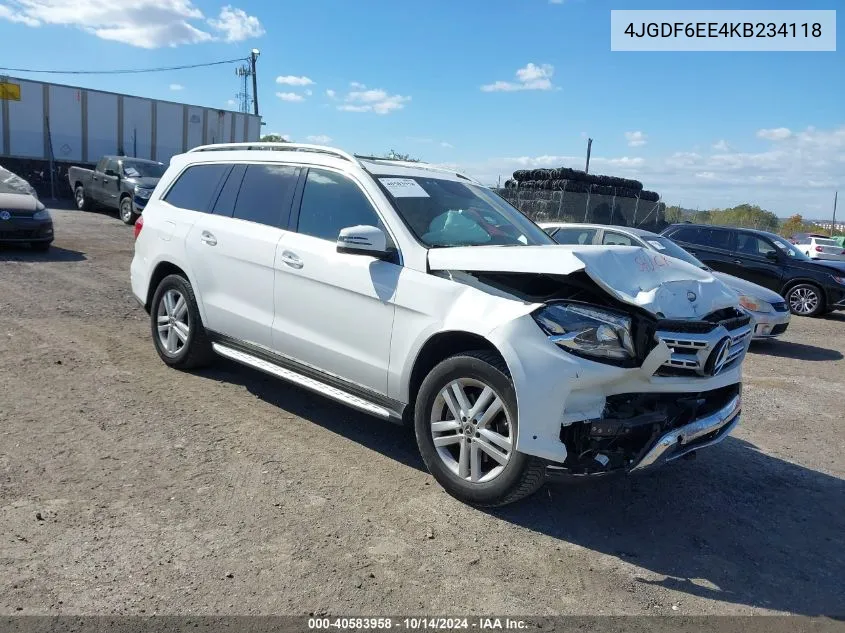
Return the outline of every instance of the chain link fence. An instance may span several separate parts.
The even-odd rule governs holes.
[[[635,197],[621,196],[614,193],[604,193],[592,192],[600,186],[587,187],[587,192],[558,190],[511,188],[497,189],[497,193],[531,219],[536,222],[590,223],[636,227],[656,232],[660,231],[668,225],[665,216],[665,204],[659,200],[653,201],[653,196]]]

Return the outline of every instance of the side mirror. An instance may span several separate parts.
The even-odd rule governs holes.
[[[779,256],[777,252],[775,251],[767,251],[765,257],[770,260],[773,261],[779,261]]]
[[[337,252],[341,253],[361,255],[367,255],[378,258],[387,257],[390,253],[387,247],[387,241],[385,233],[379,228],[374,226],[360,225],[341,229],[337,241]]]
[[[119,175],[115,170],[111,169],[107,169],[102,173],[107,176],[114,177],[118,177]]]

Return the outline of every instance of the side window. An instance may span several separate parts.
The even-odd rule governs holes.
[[[683,227],[672,232],[669,236],[672,240],[686,242],[694,244],[703,244],[705,243],[702,238],[701,231],[695,227]]]
[[[232,169],[227,178],[213,207],[212,213],[216,215],[222,215],[228,217],[232,217],[239,191],[246,169],[246,165],[235,165]]]
[[[384,226],[380,221],[377,214],[363,192],[356,183],[342,175],[320,169],[309,169],[300,209],[297,232],[335,242],[341,229],[353,226],[362,225],[378,226],[384,230]]]
[[[112,170],[116,174],[121,174],[119,162],[117,160],[111,159],[106,164],[104,171]]]
[[[231,168],[231,164],[202,164],[189,167],[183,172],[165,195],[164,200],[175,207],[202,212],[208,212],[213,197],[217,190],[221,180]]]
[[[239,219],[280,228],[286,220],[299,174],[299,168],[291,166],[272,164],[252,164],[247,166],[233,209],[232,217]]]
[[[718,228],[708,228],[701,231],[704,237],[702,244],[715,248],[723,250],[732,250],[733,246],[732,234],[729,230]]]
[[[767,241],[751,234],[739,233],[737,236],[737,251],[745,255],[749,255],[759,257],[765,257],[770,252],[776,252],[774,246]]]
[[[555,241],[559,244],[574,245],[592,244],[598,230],[594,229],[570,228],[561,228],[554,236]]]
[[[629,237],[620,233],[609,231],[605,231],[602,240],[602,244],[607,245],[614,245],[627,246],[638,245]]]
[[[557,232],[559,229],[556,227],[547,227],[543,229],[549,236],[554,237]]]
[[[102,173],[105,171],[106,166],[107,162],[108,162],[106,158],[101,158],[98,162],[95,168],[95,171]]]

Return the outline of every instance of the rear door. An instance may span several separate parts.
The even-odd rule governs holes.
[[[103,174],[101,174],[101,184],[100,203],[116,209],[119,205],[120,190],[121,192],[122,163],[116,159],[111,159],[107,161]]]
[[[777,247],[769,240],[761,236],[739,230],[736,234],[735,256],[730,262],[725,272],[765,287],[775,291],[780,291],[783,266],[781,262],[783,255]]]
[[[269,349],[272,345],[271,329],[274,312],[274,262],[277,246],[284,232],[281,225],[286,224],[299,173],[298,167],[275,164],[236,164],[226,166],[218,175],[208,174],[209,180],[219,179],[222,183],[210,206],[211,212],[201,216],[193,226],[187,237],[186,246],[201,295],[206,315],[206,328],[236,340]],[[211,169],[223,166],[201,166]]]
[[[731,230],[718,227],[698,226],[682,226],[666,233],[666,236],[673,240],[698,259],[715,270],[728,273],[736,267],[730,262],[735,258],[732,252],[734,244],[734,237]]]

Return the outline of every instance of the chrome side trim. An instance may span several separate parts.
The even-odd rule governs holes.
[[[651,449],[630,471],[634,471],[644,469],[656,463],[667,451],[676,450],[664,460],[671,461],[691,451],[717,443],[726,437],[730,431],[738,423],[741,406],[741,395],[736,395],[725,407],[710,415],[699,419],[665,434],[657,441]],[[695,441],[699,438],[720,430],[724,430],[718,436],[710,440],[696,445]]]
[[[386,419],[391,418],[391,413],[388,409],[338,388],[327,384],[316,379],[279,366],[245,352],[216,343],[212,343],[212,348],[217,354],[295,384],[364,412]]]

